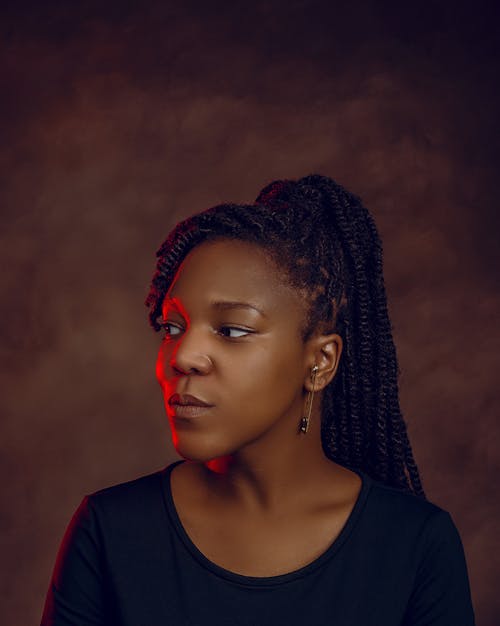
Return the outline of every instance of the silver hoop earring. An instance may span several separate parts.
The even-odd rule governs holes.
[[[308,403],[308,407],[306,412],[306,416],[302,417],[299,428],[299,432],[303,433],[307,433],[309,426],[313,401],[314,393],[314,387],[317,371],[318,373],[319,367],[316,365],[312,368],[311,375],[313,386],[312,392],[309,392]]]

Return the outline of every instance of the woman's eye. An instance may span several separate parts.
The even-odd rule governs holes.
[[[169,331],[167,327],[171,327],[180,331],[181,329],[171,323],[167,322],[164,322],[160,324],[161,328],[165,333],[166,336],[176,336],[176,334]]]
[[[249,331],[235,327],[227,326],[223,326],[222,325],[221,330],[232,330],[237,332],[238,333],[243,333],[243,335],[239,335],[235,336],[229,338],[237,338],[250,334],[250,331]]]
[[[229,338],[239,338],[246,335],[251,334],[252,331],[249,331],[241,328],[229,326],[221,326],[218,331],[234,331],[241,334],[231,335],[225,335],[224,332],[221,332],[222,335]],[[167,322],[161,323],[161,328],[165,331],[165,336],[170,337],[178,336],[182,330],[182,329],[174,324]],[[174,332],[168,328],[170,328],[175,330],[179,332]]]

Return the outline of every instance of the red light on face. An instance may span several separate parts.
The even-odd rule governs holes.
[[[155,370],[156,377],[160,385],[163,385],[165,379],[164,378],[163,360],[159,357],[158,357],[156,361],[156,365]]]
[[[179,438],[179,437],[175,429],[172,429],[172,442],[174,447],[178,452]]]

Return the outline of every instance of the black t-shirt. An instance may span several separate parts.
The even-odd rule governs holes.
[[[350,516],[335,541],[315,561],[290,573],[268,577],[250,577],[231,572],[213,563],[198,550],[185,531],[175,508],[170,488],[170,472],[182,459],[152,474],[98,491],[84,498],[72,518],[61,545],[46,600],[41,626],[69,625],[158,626],[305,626],[471,626],[475,624],[465,557],[461,539],[449,513],[432,503],[377,481],[360,471],[362,487]]]

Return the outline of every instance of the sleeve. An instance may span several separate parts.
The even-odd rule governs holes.
[[[403,621],[403,626],[475,626],[475,619],[464,550],[459,533],[449,513],[441,510],[431,516],[427,522],[422,554],[414,586]]]
[[[54,568],[46,598],[41,622],[41,626],[105,626],[104,605],[104,592],[103,557],[97,519],[89,496],[85,496],[73,516],[67,528],[58,551]]]

